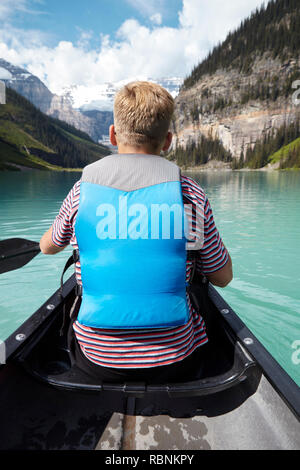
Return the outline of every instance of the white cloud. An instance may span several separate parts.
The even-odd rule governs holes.
[[[1,0],[0,5],[0,20],[8,20],[8,19],[11,15],[17,11],[24,11],[26,8],[27,0]]]
[[[242,19],[250,15],[253,10],[265,2],[262,0],[233,0],[225,3],[224,0],[183,0],[183,8],[179,15],[180,24],[183,29],[192,33],[194,38],[199,43],[205,44],[205,40],[212,45],[219,41],[224,40],[228,32],[238,26]]]
[[[40,11],[32,9],[29,5],[29,0],[0,0],[0,21],[8,21],[16,12],[20,12],[32,14],[38,14],[45,13]],[[44,2],[41,0],[30,0],[35,3],[41,4]]]
[[[128,4],[135,8],[138,12],[144,16],[149,17],[153,15],[158,12],[162,12],[164,10],[165,6],[166,0],[126,0]]]
[[[150,20],[153,24],[160,25],[162,24],[162,15],[160,13],[157,13],[153,14],[150,18]]]
[[[126,20],[119,29],[115,37],[101,36],[98,48],[88,49],[89,33],[82,33],[78,43],[62,41],[55,47],[48,47],[44,38],[39,32],[33,31],[22,32],[12,28],[0,31],[0,57],[18,65],[24,66],[48,85],[52,92],[61,93],[64,88],[73,84],[91,87],[107,82],[116,82],[128,79],[147,77],[158,78],[166,76],[186,76],[197,63],[204,58],[210,49],[219,41],[223,40],[229,31],[238,26],[241,20],[250,14],[253,9],[262,4],[262,0],[232,0],[226,3],[222,0],[183,0],[183,5],[179,17],[179,28],[166,27],[154,22],[151,26],[147,27],[133,19]],[[148,5],[153,17],[160,10],[153,10],[157,1],[133,0],[126,0],[135,4]]]
[[[78,27],[76,27],[77,31],[79,31],[80,36],[79,39],[76,44],[77,44],[78,47],[84,48],[88,48],[89,46],[90,41],[93,37],[93,32],[91,31],[85,31]]]

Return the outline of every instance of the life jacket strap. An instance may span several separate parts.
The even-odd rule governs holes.
[[[61,300],[63,300],[63,280],[65,272],[69,269],[69,267],[76,263],[79,259],[79,251],[77,250],[73,250],[73,253],[67,261],[63,270],[60,281],[60,286],[59,295]],[[60,331],[60,336],[63,336],[66,324],[66,315],[67,317],[66,310],[66,306],[64,301],[63,303],[63,318],[62,325]]]
[[[73,250],[73,257],[74,263],[78,262],[79,260],[79,251],[80,250],[77,249]]]
[[[193,285],[192,284],[194,277],[196,269],[197,253],[197,251],[195,250],[194,250],[187,251],[187,261],[191,261],[192,263],[192,270],[190,276],[189,285]]]

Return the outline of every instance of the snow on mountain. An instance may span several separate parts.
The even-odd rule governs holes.
[[[0,66],[0,80],[8,80],[12,78],[13,77],[11,73],[10,73],[8,69],[5,68]]]
[[[127,79],[116,83],[107,83],[91,86],[73,85],[64,89],[63,96],[67,97],[71,101],[74,108],[85,112],[86,111],[96,110],[101,111],[113,111],[113,103],[115,94],[120,88],[133,79]],[[143,80],[157,83],[167,89],[174,98],[178,95],[180,87],[183,81],[181,78],[174,77],[172,78],[164,78],[156,80],[154,79],[143,78]]]

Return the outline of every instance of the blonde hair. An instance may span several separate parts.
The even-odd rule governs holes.
[[[116,136],[119,143],[138,146],[145,145],[149,145],[154,148],[160,147],[167,135],[174,110],[174,100],[167,90],[157,84],[143,81],[132,82],[123,87],[116,95],[114,105],[114,121]]]

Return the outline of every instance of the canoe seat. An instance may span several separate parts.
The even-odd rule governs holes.
[[[184,382],[156,384],[150,384],[142,382],[129,382],[117,384],[103,383],[87,375],[75,365],[71,365],[68,350],[64,348],[58,348],[55,353],[43,355],[42,350],[34,360],[26,361],[27,365],[26,369],[39,380],[57,388],[68,390],[88,392],[98,392],[105,391],[118,392],[138,397],[155,393],[163,393],[171,397],[203,396],[213,394],[225,390],[241,383],[252,377],[256,364],[243,347],[239,341],[235,341],[227,334],[228,344],[232,349],[232,358],[227,358],[223,350],[217,350],[213,344],[206,355],[205,365],[199,365],[199,370],[195,370],[195,380]],[[214,351],[210,355],[209,351]]]
[[[193,380],[186,382],[154,384],[141,382],[111,383],[102,383],[84,373],[81,369],[71,363],[65,339],[59,336],[62,319],[61,302],[51,316],[48,325],[37,331],[37,338],[23,350],[19,360],[27,371],[39,380],[51,386],[61,389],[82,392],[116,392],[129,396],[137,397],[148,396],[158,393],[171,397],[192,397],[212,395],[234,387],[240,384],[248,384],[252,390],[253,383],[257,383],[256,379],[258,372],[257,364],[248,353],[226,322],[223,321],[219,311],[209,299],[206,288],[199,279],[192,287],[190,294],[194,296],[206,324],[209,341],[204,358],[195,374]],[[75,294],[75,289],[71,288],[65,298],[67,312],[74,302]]]
[[[226,372],[216,376],[207,377],[184,383],[173,383],[154,385],[148,384],[141,382],[130,382],[119,384],[97,383],[83,374],[81,370],[74,366],[69,370],[58,375],[49,375],[45,378],[47,383],[56,387],[67,389],[87,391],[115,391],[125,393],[126,395],[141,396],[151,393],[165,393],[172,397],[201,396],[219,392],[232,387],[247,379],[250,373],[250,369],[256,365],[242,348],[239,342],[235,346],[234,362],[231,368]],[[194,375],[197,376],[197,370]]]

